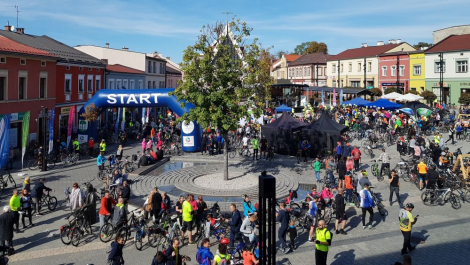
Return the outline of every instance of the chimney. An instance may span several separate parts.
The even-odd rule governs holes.
[[[20,34],[24,34],[24,28],[18,28],[17,27],[16,32]]]
[[[11,26],[9,25],[5,25],[4,28],[5,31],[11,31]]]
[[[401,39],[397,39],[396,42],[398,44],[400,44],[402,42]]]
[[[106,48],[109,48],[109,43],[106,43]]]
[[[170,57],[166,57],[167,60],[171,60]]]
[[[377,41],[377,46],[383,46],[384,45],[384,41]]]
[[[396,40],[394,39],[390,39],[389,42],[389,44],[396,44]]]
[[[122,50],[127,51],[128,51],[129,48],[124,46],[123,48],[122,46]]]
[[[362,43],[361,47],[368,47],[368,44],[366,43]]]

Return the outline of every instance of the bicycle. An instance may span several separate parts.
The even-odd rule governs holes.
[[[459,197],[453,193],[453,189],[452,188],[448,188],[446,189],[427,189],[421,194],[421,198],[423,202],[423,204],[427,206],[431,206],[442,205],[449,201],[450,201],[452,209],[460,209],[461,205]]]
[[[370,193],[375,204],[376,205],[379,212],[382,216],[385,216],[386,214],[386,210],[384,206],[381,201],[381,200],[378,199],[376,195],[371,189],[375,187],[369,187],[370,189]]]
[[[245,243],[241,241],[239,241],[239,243],[235,246],[237,247],[230,247],[227,249],[227,253],[231,256],[230,257],[232,263],[230,264],[241,264],[238,262],[243,262],[243,250],[245,246]],[[236,240],[238,241],[237,238]]]
[[[61,157],[63,164],[64,168],[65,167],[69,164],[73,165],[77,162],[79,158],[79,154],[75,153],[70,153],[65,156],[66,157],[62,156]]]
[[[31,160],[28,162],[28,166],[30,170],[34,170],[41,169],[42,171],[42,165],[39,164],[40,159],[33,159],[35,160]],[[55,165],[55,164],[54,160],[52,160],[46,159],[47,169],[53,169]]]
[[[3,176],[1,177],[0,182],[0,195],[3,194],[3,190],[8,187],[8,182],[10,182],[12,184],[13,188],[16,188],[16,183],[9,171],[5,170],[5,172]]]
[[[143,239],[147,236],[149,235],[149,229],[142,215],[139,218],[138,216],[137,223],[136,232],[134,237],[134,241],[136,249],[140,251],[142,250],[143,243]],[[147,239],[149,240],[148,236]]]
[[[383,179],[383,178],[380,174],[378,165],[377,160],[373,160],[374,162],[374,163],[371,167],[371,171],[372,175],[376,176],[378,181],[382,181]]]
[[[164,231],[160,233],[154,233],[152,239],[149,238],[150,245],[158,250],[162,250],[172,242],[173,238],[176,236],[183,245],[183,239],[181,236],[181,231],[179,225],[177,221],[177,216],[172,216],[174,217],[170,217],[170,221],[167,223],[168,220],[164,222],[164,225],[160,227],[160,231]],[[170,227],[169,231],[164,232],[168,228],[168,224],[170,223]]]
[[[57,206],[57,199],[55,196],[51,196],[50,193],[50,191],[46,191],[46,194],[44,195],[43,196],[39,202],[39,210],[41,209],[43,205],[47,205],[47,206],[50,211],[54,211]],[[35,202],[31,202],[32,212],[31,214],[35,214],[36,212],[36,204]]]
[[[71,241],[72,245],[76,247],[80,244],[80,240],[83,236],[87,234],[92,235],[92,230],[91,226],[86,219],[84,215],[84,213],[86,210],[86,205],[85,207],[79,210],[79,217],[78,215],[74,224],[70,229],[71,233]]]

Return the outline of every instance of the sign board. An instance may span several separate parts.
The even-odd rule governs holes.
[[[79,130],[82,131],[86,131],[88,128],[88,122],[85,120],[79,120]]]
[[[372,86],[368,86],[367,89],[371,89],[375,87]]]
[[[78,134],[78,140],[80,144],[85,143],[89,142],[88,141],[88,135]]]
[[[395,83],[382,83],[382,86],[397,86],[397,85],[396,81]],[[401,87],[404,86],[404,83],[399,83],[400,88]]]
[[[195,145],[194,136],[184,136],[183,139],[183,146],[186,147],[193,147]]]
[[[189,134],[193,132],[194,128],[194,124],[191,120],[188,124],[185,124],[185,122],[182,122],[182,130],[185,134]]]
[[[61,114],[67,114],[68,115],[70,111],[71,107],[62,107],[61,110]]]

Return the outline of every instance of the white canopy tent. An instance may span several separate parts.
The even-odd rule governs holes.
[[[398,98],[402,96],[403,96],[403,95],[396,92],[391,92],[393,93],[386,94],[381,97],[381,98],[391,100],[399,100]]]

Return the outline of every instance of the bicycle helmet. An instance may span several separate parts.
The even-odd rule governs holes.
[[[406,208],[409,208],[414,209],[414,205],[411,203],[407,203],[406,206]]]
[[[446,146],[444,150],[447,151],[450,149],[447,147]]]
[[[229,244],[230,242],[231,241],[227,238],[223,238],[220,242],[222,244]]]
[[[443,156],[447,154],[444,152],[441,153],[442,157]]]

